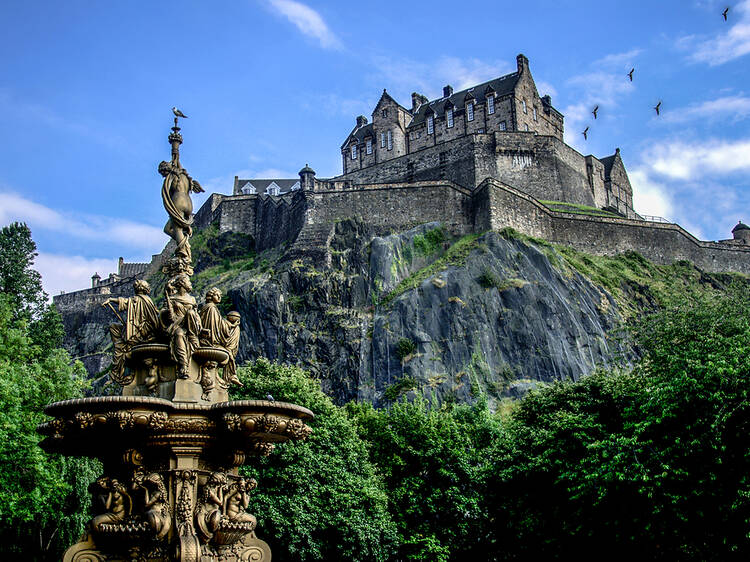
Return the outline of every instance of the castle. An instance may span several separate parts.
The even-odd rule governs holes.
[[[431,101],[415,92],[409,110],[384,91],[373,111],[371,122],[361,115],[341,146],[343,175],[321,180],[307,164],[294,179],[235,179],[232,195],[212,194],[195,215],[196,229],[216,224],[221,232],[234,231],[252,235],[257,252],[288,242],[290,256],[313,256],[319,264],[330,263],[330,242],[336,221],[354,216],[361,217],[379,234],[402,230],[430,221],[440,221],[455,235],[511,227],[523,233],[599,255],[610,255],[632,250],[661,265],[685,259],[708,271],[729,271],[750,274],[750,227],[738,223],[730,240],[700,241],[680,226],[655,217],[639,216],[633,208],[632,189],[619,150],[605,157],[583,156],[563,141],[564,116],[553,107],[549,96],[540,97],[530,71],[528,58],[519,53],[515,72],[458,92],[445,85],[442,97]],[[120,263],[119,271],[103,282],[95,275],[91,288],[55,297],[55,303],[64,308],[103,292],[127,290],[125,280],[158,268],[159,256],[154,256],[151,265]]]

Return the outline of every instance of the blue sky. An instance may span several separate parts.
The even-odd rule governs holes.
[[[412,90],[437,98],[445,83],[459,88],[514,71],[516,54],[526,53],[538,87],[566,117],[566,140],[583,154],[610,155],[619,146],[635,190],[635,207],[642,213],[669,217],[703,239],[726,239],[737,220],[750,221],[750,75],[750,1],[679,0],[612,2],[577,0],[473,3],[333,2],[278,0],[107,2],[69,0],[65,2],[3,2],[0,9],[0,226],[19,219],[30,224],[40,252],[37,264],[49,294],[86,287],[95,269],[102,275],[115,271],[117,256],[138,262],[161,250],[166,240],[156,164],[170,155],[167,141],[173,104],[184,110],[182,164],[210,192],[230,193],[233,177],[293,177],[308,162],[321,178],[341,173],[339,147],[360,113],[369,116],[383,88],[408,107]],[[662,115],[657,118],[652,108],[661,99]],[[596,122],[590,112],[595,104],[601,106]],[[625,74],[636,67],[632,84]],[[727,23],[720,13],[730,5]],[[580,133],[589,125],[588,142]]]

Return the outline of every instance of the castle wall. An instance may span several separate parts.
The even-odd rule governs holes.
[[[363,218],[368,224],[389,229],[398,230],[426,222],[435,221],[442,221],[450,231],[460,235],[472,230],[472,205],[470,192],[449,183],[417,183],[402,185],[372,185],[350,190],[317,192],[307,195],[311,209],[307,219],[307,225],[331,223],[343,219],[358,216]]]
[[[296,239],[304,223],[308,206],[307,197],[304,193],[300,192],[287,196],[279,197],[261,196],[256,203],[255,214],[255,230],[256,250],[260,251],[281,245],[284,241],[292,241]]]
[[[521,132],[517,133],[494,133],[496,169],[495,175],[488,174],[484,177],[476,177],[480,182],[487,177],[493,177],[499,181],[512,186],[540,200],[551,200],[593,206],[595,203],[591,186],[588,179],[585,158],[563,142],[553,137]],[[488,171],[492,167],[487,165]]]
[[[575,248],[581,251],[597,255],[613,255],[630,251],[635,251],[657,264],[669,264],[681,260],[687,260],[708,271],[719,272],[740,272],[750,275],[750,247],[701,241],[694,237],[677,224],[651,222],[621,218],[595,217],[550,211],[527,195],[513,188],[489,179],[478,190],[477,207],[474,218],[488,221],[481,225],[484,230],[488,227],[496,230],[510,226],[523,233]]]

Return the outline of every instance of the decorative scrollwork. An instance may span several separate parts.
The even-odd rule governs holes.
[[[299,419],[289,419],[286,425],[285,434],[294,439],[305,440],[312,433],[312,429]]]

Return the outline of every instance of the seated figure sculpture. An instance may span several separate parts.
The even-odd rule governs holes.
[[[150,286],[145,280],[135,280],[134,285],[135,296],[128,298],[122,297],[106,299],[101,306],[109,306],[122,323],[109,326],[114,349],[111,379],[120,384],[127,384],[131,381],[124,376],[126,353],[135,345],[153,340],[157,336],[159,312],[149,296]],[[126,312],[124,318],[118,313]],[[116,308],[112,305],[116,303]]]
[[[240,316],[238,312],[234,311],[229,312],[226,319],[222,317],[221,313],[218,308],[222,295],[220,290],[214,287],[208,290],[205,303],[201,309],[200,315],[202,328],[201,345],[216,346],[226,349],[229,354],[229,359],[224,369],[224,377],[226,384],[232,383],[240,385],[242,384],[237,376],[235,359],[239,349],[240,323]]]

